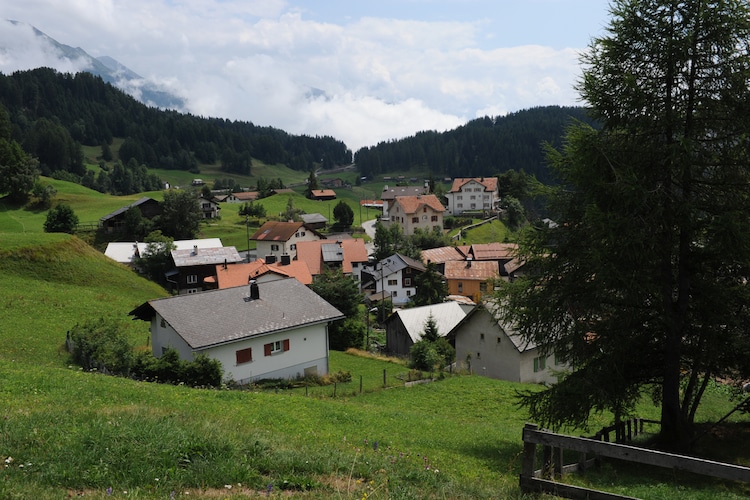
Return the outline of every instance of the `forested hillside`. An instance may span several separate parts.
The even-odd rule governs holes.
[[[114,137],[124,139],[119,151],[119,160],[127,169],[152,168],[192,170],[200,164],[220,163],[223,170],[229,173],[251,174],[252,158],[268,164],[284,164],[296,170],[306,171],[319,164],[325,167],[350,163],[352,155],[344,143],[330,137],[295,136],[271,127],[261,127],[248,122],[231,121],[219,118],[206,118],[148,107],[90,73],[62,74],[47,67],[0,76],[0,102],[8,111],[13,128],[12,137],[24,147],[24,151],[39,159],[42,174],[67,173],[85,182],[84,177],[94,173],[84,167],[81,145],[102,146],[104,157]]]
[[[559,146],[566,128],[575,120],[591,123],[584,108],[551,106],[530,109],[495,118],[485,117],[468,122],[465,126],[443,133],[433,132],[421,132],[412,137],[397,141],[384,142],[372,147],[360,149],[354,157],[362,176],[374,177],[378,174],[403,171],[415,166],[425,166],[437,177],[491,176],[513,169],[535,175],[540,181],[548,183],[552,181],[544,159],[543,143]]]

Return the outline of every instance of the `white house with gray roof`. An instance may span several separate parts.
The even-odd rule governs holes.
[[[344,317],[338,310],[296,279],[288,278],[243,286],[148,301],[129,313],[137,319],[150,321],[153,354],[159,358],[167,348],[174,348],[182,359],[190,361],[199,353],[221,362],[225,379],[242,384],[266,378],[293,378],[308,375],[324,375],[328,373],[328,324]]]
[[[557,382],[557,375],[568,368],[566,364],[559,362],[554,353],[543,355],[536,344],[526,341],[510,326],[498,319],[493,302],[486,301],[472,309],[449,335],[454,342],[456,353],[456,363],[459,368],[468,369],[473,373],[493,378],[517,382],[553,384]]]

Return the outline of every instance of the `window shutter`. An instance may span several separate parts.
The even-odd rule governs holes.
[[[272,351],[272,344],[269,343],[264,345],[264,355],[266,356],[270,356]]]
[[[288,351],[290,348],[290,343],[289,339],[285,339],[283,342],[283,351]]]

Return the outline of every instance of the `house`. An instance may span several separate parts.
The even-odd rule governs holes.
[[[395,200],[396,196],[418,196],[428,194],[428,187],[426,186],[421,187],[417,186],[398,186],[390,187],[386,184],[382,190],[380,199],[382,202],[382,208],[383,210],[382,215],[384,219],[389,219],[389,208]]]
[[[456,247],[452,246],[446,246],[423,250],[422,249],[421,256],[422,261],[426,264],[432,263],[436,265],[439,272],[444,273],[445,267],[445,263],[449,261],[463,261],[466,259],[466,255]]]
[[[240,203],[240,201],[235,194],[236,193],[228,193],[226,194],[219,194],[215,195],[214,199],[219,203]]]
[[[328,189],[321,189],[319,190],[311,190],[310,195],[310,199],[314,200],[323,201],[332,200],[336,199],[336,194],[334,190]]]
[[[296,279],[289,278],[189,295],[184,295],[148,301],[129,313],[137,319],[151,322],[152,353],[159,358],[168,347],[177,350],[181,359],[191,361],[200,353],[221,362],[226,377],[243,384],[266,378],[292,378],[311,375],[324,375],[328,373],[328,324],[344,317],[338,310]]]
[[[307,265],[303,262],[291,260],[290,255],[283,255],[279,261],[274,256],[267,260],[259,259],[249,263],[223,264],[216,265],[215,277],[207,277],[204,281],[209,289],[222,289],[246,285],[250,279],[260,283],[277,279],[294,278],[306,285],[312,284],[313,279]]]
[[[322,274],[328,269],[340,268],[345,275],[350,275],[359,281],[361,270],[369,260],[368,251],[362,238],[347,238],[337,240],[329,239],[314,241],[302,241],[297,244],[297,260],[306,264],[310,273],[314,276]]]
[[[132,267],[136,258],[143,256],[148,246],[148,243],[140,242],[109,242],[105,250],[105,256],[106,256],[118,262]],[[173,242],[176,250],[188,250],[196,247],[200,249],[223,247],[223,244],[219,238],[207,238],[203,239],[177,240]]]
[[[319,213],[315,213],[311,214],[301,214],[301,218],[303,222],[306,226],[316,230],[324,229],[328,223],[328,219]]]
[[[236,199],[235,203],[246,203],[258,200],[259,198],[259,191],[243,191],[234,193],[234,198]]]
[[[242,258],[234,246],[226,247],[200,248],[196,245],[191,249],[178,249],[171,252],[174,269],[167,274],[167,281],[177,288],[178,294],[193,294],[204,290],[204,281],[208,276],[215,279],[216,265],[223,263],[230,264],[242,262]]]
[[[448,287],[448,293],[454,295],[461,295],[472,298],[475,302],[479,302],[483,294],[492,291],[492,282],[500,277],[499,264],[495,261],[475,261],[468,259],[464,261],[449,261],[444,263],[444,275],[446,279]]]
[[[436,196],[432,194],[427,195],[411,196],[397,196],[388,210],[390,218],[389,224],[399,224],[405,236],[414,234],[414,230],[418,228],[429,231],[433,230],[434,228],[443,229],[443,213],[446,211],[442,204]]]
[[[392,313],[385,322],[386,336],[386,349],[389,354],[401,356],[408,356],[412,345],[422,339],[427,321],[431,316],[438,328],[438,334],[443,337],[447,336],[452,329],[464,319],[468,311],[472,310],[473,306],[463,306],[457,302],[443,302],[443,303],[397,310]]]
[[[325,239],[325,237],[302,222],[286,222],[268,221],[261,226],[249,239],[256,242],[256,254],[260,257],[271,255],[279,257],[285,254],[290,255],[293,260],[296,256],[297,248],[297,244],[302,241],[312,241]]]
[[[386,298],[389,294],[394,305],[402,305],[408,303],[416,293],[416,277],[427,269],[421,262],[397,253],[378,262],[373,266],[366,266],[361,272],[361,288],[368,295],[383,293]]]
[[[567,369],[567,365],[558,362],[554,354],[541,355],[536,344],[524,341],[516,331],[497,318],[496,310],[492,302],[485,301],[484,303],[475,307],[450,333],[456,352],[456,363],[458,367],[467,369],[474,373],[493,378],[517,382],[553,384],[557,382],[557,373]]]
[[[448,202],[448,212],[453,215],[459,215],[465,211],[486,211],[495,209],[499,201],[498,179],[495,177],[482,177],[480,178],[458,178],[454,179],[451,189],[445,195]]]
[[[204,198],[202,195],[198,199],[203,219],[213,219],[219,217],[220,208],[217,200],[215,199]]]
[[[99,228],[109,233],[117,232],[123,230],[125,225],[125,213],[131,208],[137,208],[140,210],[142,217],[150,220],[161,214],[161,206],[159,202],[149,197],[143,197],[138,200],[130,204],[100,218],[99,223]]]

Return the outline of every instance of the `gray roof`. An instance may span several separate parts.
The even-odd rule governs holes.
[[[243,260],[234,246],[227,247],[201,248],[196,246],[191,249],[183,249],[173,250],[171,253],[175,266],[179,267],[223,264],[225,261],[231,263],[240,262]]]
[[[410,336],[413,342],[419,341],[424,333],[425,325],[431,314],[438,328],[439,335],[444,337],[460,322],[465,318],[466,314],[465,310],[456,302],[447,302],[424,306],[416,307],[395,311],[388,321],[395,317],[399,318]]]
[[[136,207],[140,205],[149,201],[156,201],[149,197],[143,197],[138,200],[134,202],[129,205],[122,207],[100,218],[100,221],[104,221],[108,220],[125,212],[131,208]]]
[[[406,268],[411,268],[420,271],[425,271],[426,269],[425,265],[421,262],[406,256],[396,253],[378,262],[374,270],[370,273],[374,279],[379,280],[386,276],[389,276]]]
[[[342,263],[344,260],[343,249],[340,243],[330,243],[321,245],[321,250],[323,261],[327,263],[337,262]]]
[[[301,217],[304,223],[308,224],[321,223],[326,223],[329,221],[322,214],[318,213],[313,213],[311,214],[301,214],[300,218]]]
[[[343,314],[306,286],[292,277],[268,282],[258,283],[259,299],[251,300],[249,286],[244,286],[171,297],[149,301],[129,313],[139,319],[150,320],[156,311],[193,349],[203,349],[217,345],[235,342],[251,337],[345,318]]]

